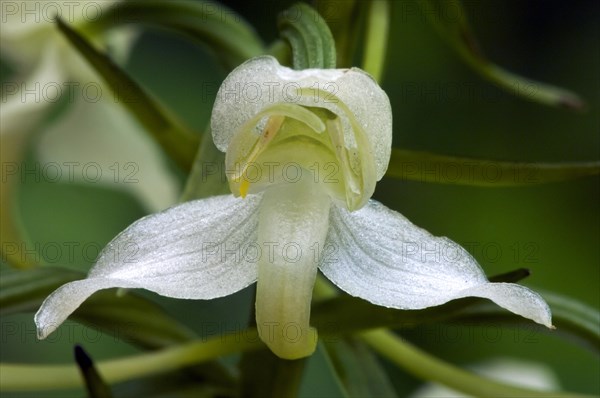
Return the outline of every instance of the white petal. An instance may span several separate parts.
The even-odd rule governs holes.
[[[191,299],[210,299],[231,294],[247,286],[257,280],[256,262],[249,260],[244,251],[248,245],[256,242],[259,194],[242,200],[229,195],[188,202],[157,214],[140,219],[125,230],[108,244],[85,280],[69,283],[56,290],[45,300],[35,317],[39,338],[44,338],[55,329],[86,299],[96,291],[113,287],[144,288],[168,297]]]
[[[344,128],[345,141],[348,147],[355,147],[356,143],[348,117],[353,116],[364,130],[371,145],[377,169],[377,180],[385,174],[390,157],[392,133],[392,118],[391,107],[387,95],[367,73],[357,68],[347,69],[309,69],[297,71],[279,65],[274,57],[264,56],[250,59],[230,73],[219,90],[212,113],[211,126],[215,143],[221,151],[226,151],[230,141],[241,126],[267,106],[284,102],[307,106],[327,108],[341,117]],[[322,93],[313,93],[307,96],[302,96],[297,93],[297,89],[320,89]],[[350,110],[351,115],[345,114],[344,106]]]
[[[319,251],[325,240],[329,224],[330,199],[320,186],[307,177],[299,182],[277,185],[266,190],[261,205],[258,235],[258,243],[263,250],[259,262],[256,303],[256,320],[260,337],[275,354],[286,359],[295,359],[307,356],[313,353],[316,347],[317,337],[316,330],[309,326],[312,292],[316,277]]]
[[[332,208],[328,243],[337,249],[334,254],[323,260],[320,268],[324,274],[344,291],[382,306],[403,309],[419,309],[439,305],[454,299],[471,296],[488,298],[507,309],[551,328],[551,314],[548,306],[538,294],[522,286],[508,283],[490,283],[473,257],[459,245],[444,237],[435,237],[413,224],[400,214],[375,201],[371,201],[361,210],[351,213],[341,208]]]

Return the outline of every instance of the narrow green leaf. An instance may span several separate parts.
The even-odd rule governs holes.
[[[324,344],[337,374],[345,388],[348,397],[393,397],[398,395],[394,389],[384,369],[375,356],[368,348],[365,343],[354,337],[348,337],[334,341],[328,342]]]
[[[318,0],[315,4],[316,9],[326,22],[332,33],[336,46],[337,67],[349,67],[354,66],[354,54],[358,46],[359,39],[363,30],[365,15],[370,2],[351,0],[346,0],[341,2],[337,0]]]
[[[578,301],[550,292],[540,292],[552,309],[553,319],[556,330],[551,330],[507,311],[488,300],[477,298],[468,298],[455,300],[440,306],[419,310],[399,310],[377,306],[363,300],[345,295],[333,297],[329,293],[323,300],[313,304],[311,323],[316,326],[321,336],[331,336],[346,335],[364,330],[384,327],[391,328],[412,328],[422,324],[438,322],[468,322],[501,323],[525,327],[529,330],[534,329],[541,333],[558,334],[575,341],[588,348],[600,353],[600,312]],[[522,268],[505,273],[489,277],[489,281],[515,283],[525,278],[531,274],[528,269]]]
[[[304,3],[297,3],[280,14],[278,18],[278,25],[281,37],[288,41],[292,49],[293,68],[299,70],[309,68],[336,68],[336,52],[335,43],[331,32],[326,22],[316,10]]]
[[[104,382],[95,367],[92,360],[81,346],[76,345],[74,351],[75,360],[83,377],[88,395],[89,398],[111,398],[112,394],[109,388]]]
[[[135,1],[119,1],[101,16],[84,27],[86,31],[92,33],[116,26],[133,23],[154,26],[182,34],[201,44],[208,45],[227,67],[232,68],[238,65],[247,59],[264,53],[264,47],[262,42],[251,25],[246,22],[243,18],[232,10],[216,2],[180,0],[172,1]]]
[[[495,275],[488,278],[489,282],[501,282],[514,283],[524,279],[531,275],[531,271],[526,268],[520,268],[518,269],[501,274]]]
[[[156,349],[189,341],[196,336],[191,330],[170,316],[158,305],[130,291],[122,295],[117,294],[117,290],[112,289],[95,293],[91,298],[87,300],[72,314],[71,318],[81,323],[125,341],[149,349]]]
[[[364,70],[373,76],[376,81],[381,82],[385,62],[388,40],[390,20],[390,6],[387,0],[375,0],[370,3],[366,31],[367,29],[364,48],[364,53],[362,65]]]
[[[0,271],[0,315],[4,316],[15,313],[37,309],[48,295],[57,288],[65,283],[84,278],[86,274],[76,271],[52,267],[38,267],[22,271],[3,267]]]
[[[385,176],[389,177],[424,182],[489,187],[523,186],[563,181],[600,174],[600,162],[596,161],[586,162],[543,163],[511,162],[458,157],[434,154],[428,152],[408,150],[393,148],[390,163]]]
[[[445,321],[460,313],[464,308],[478,303],[483,299],[461,299],[436,307],[432,307],[421,310],[400,310],[377,306],[361,299],[344,295],[334,298],[321,301],[313,306],[311,312],[311,324],[317,328],[320,336],[326,336],[355,333],[359,331],[381,327],[398,328],[411,328],[422,324]]]
[[[460,313],[471,306],[486,301],[478,298],[466,298],[452,301],[442,305],[419,310],[400,310],[377,306],[359,298],[343,295],[336,296],[329,285],[321,281],[314,287],[323,299],[313,304],[311,312],[311,323],[317,327],[320,335],[332,335],[349,334],[362,330],[382,327],[401,328],[407,328],[414,327],[420,324],[447,320]],[[517,282],[529,276],[529,271],[525,269],[519,269],[506,273],[489,277],[490,282]]]
[[[168,315],[160,306],[140,296],[130,292],[122,296],[117,296],[114,289],[97,292],[73,313],[72,318],[84,324],[112,335],[125,341],[147,348],[159,348],[188,341],[194,338],[195,334],[186,327]],[[44,299],[54,290],[65,283],[85,278],[85,274],[79,272],[56,267],[39,267],[25,271],[10,269],[2,269],[0,281],[0,314],[4,316],[9,314],[26,311],[34,311],[38,309]]]
[[[571,298],[547,291],[541,291],[541,293],[552,309],[554,322],[558,332],[577,337],[582,343],[587,344],[596,350],[600,355],[600,311]]]
[[[190,170],[199,144],[199,137],[186,129],[140,86],[104,54],[96,49],[84,37],[64,23],[61,19],[57,17],[57,24],[60,31],[69,42],[90,64],[99,74],[114,94],[116,99],[131,111],[132,113],[170,157],[184,170]]]
[[[419,0],[418,2],[429,20],[441,36],[449,42],[467,64],[478,73],[504,90],[528,100],[551,106],[560,107],[580,111],[585,109],[586,104],[579,96],[567,90],[519,76],[493,64],[486,58],[478,44],[468,22],[466,13],[460,0]]]
[[[530,330],[542,333],[558,334],[600,354],[600,312],[576,300],[553,293],[541,291],[542,295],[551,308],[553,321],[557,330],[549,331],[545,327],[530,323],[488,302],[482,302],[459,313],[448,320],[452,322],[481,322],[485,324],[491,322],[498,322],[520,326],[525,326]]]

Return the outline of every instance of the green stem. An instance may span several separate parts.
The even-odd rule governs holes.
[[[141,354],[120,359],[97,362],[97,369],[106,383],[112,384],[146,376],[170,371],[235,353],[259,348],[263,346],[255,329],[249,329],[244,332],[234,334],[218,336],[202,341],[198,341],[155,352]],[[82,386],[83,382],[76,365],[44,365],[0,364],[0,391],[28,391],[77,388]]]
[[[379,82],[381,81],[384,67],[388,37],[389,29],[390,6],[387,0],[375,0],[370,5],[367,24],[367,29],[365,43],[364,56],[362,64],[364,70],[370,74]]]
[[[440,383],[459,391],[475,396],[529,397],[572,397],[583,396],[569,392],[547,392],[518,387],[487,379],[465,371],[430,355],[413,346],[387,330],[379,329],[360,334],[363,340],[381,355],[419,378]]]

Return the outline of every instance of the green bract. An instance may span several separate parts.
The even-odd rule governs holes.
[[[172,298],[209,299],[231,294],[257,281],[256,320],[260,338],[281,358],[294,359],[310,355],[315,349],[318,334],[310,325],[310,309],[312,290],[318,269],[345,292],[382,306],[404,309],[419,309],[439,305],[458,298],[472,296],[489,298],[504,308],[552,328],[550,309],[538,294],[520,285],[509,283],[490,283],[477,263],[463,248],[446,238],[437,238],[376,201],[370,200],[376,182],[386,171],[391,149],[392,114],[388,98],[374,80],[359,69],[293,71],[280,65],[272,57],[257,57],[239,66],[223,82],[213,108],[211,126],[216,146],[226,152],[226,174],[234,194],[189,202],[141,219],[126,229],[105,248],[87,279],[66,284],[50,295],[35,316],[40,338],[44,338],[63,322],[85,299],[98,290],[114,287],[144,288]]]

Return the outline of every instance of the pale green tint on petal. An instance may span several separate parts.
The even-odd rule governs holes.
[[[344,130],[344,137],[347,148],[355,148],[357,144],[351,124],[341,105],[348,108],[366,133],[372,148],[377,172],[377,179],[381,178],[386,171],[390,155],[392,134],[392,120],[391,107],[387,95],[368,74],[358,68],[346,69],[308,69],[297,71],[279,65],[275,57],[263,56],[251,59],[238,67],[226,78],[218,92],[212,114],[211,126],[215,143],[220,150],[226,151],[234,135],[245,123],[268,106],[279,103],[290,103],[310,107],[318,107],[327,109],[340,117]],[[313,89],[314,95],[301,95],[300,90]]]
[[[346,193],[345,198],[347,207],[351,212],[364,206],[373,194],[377,180],[382,177],[376,175],[374,160],[372,154],[372,146],[368,139],[368,137],[353,117],[349,111],[348,113],[350,122],[355,133],[354,138],[357,144],[355,149],[349,149],[345,143],[346,136],[343,132],[343,127],[340,118],[329,120],[327,124],[330,136],[340,162],[344,178]]]
[[[488,298],[498,305],[516,314],[532,320],[549,328],[553,328],[551,321],[551,311],[549,307],[542,297],[537,293],[523,286],[512,283],[488,283],[476,286],[460,292],[460,297],[477,297]]]
[[[309,326],[312,292],[316,276],[318,263],[328,229],[330,201],[329,196],[308,177],[298,182],[274,186],[266,190],[260,208],[260,218],[258,234],[258,244],[262,251],[259,263],[256,304],[256,320],[260,337],[275,354],[286,359],[295,359],[311,355],[316,347],[317,331]]]
[[[226,165],[227,175],[232,193],[237,196],[257,193],[269,188],[273,185],[299,182],[302,177],[309,177],[332,197],[344,204],[346,200],[345,186],[348,182],[345,174],[347,163],[342,162],[343,158],[337,152],[344,154],[348,151],[342,147],[336,149],[335,132],[331,126],[332,122],[338,122],[335,126],[339,125],[339,119],[329,111],[319,108],[309,108],[283,103],[269,108],[268,117],[262,116],[264,111],[244,125],[230,143],[226,156]],[[295,108],[293,114],[283,108]],[[256,135],[257,128],[262,130],[262,134]],[[376,184],[371,174],[372,185]]]
[[[551,328],[551,314],[548,306],[538,294],[524,287],[513,284],[488,282],[481,268],[470,254],[457,244],[444,237],[435,237],[413,224],[400,214],[375,201],[371,201],[362,210],[351,213],[341,208],[333,208],[331,212],[331,226],[327,242],[336,249],[332,255],[322,260],[321,269],[324,274],[344,291],[378,305],[401,309],[420,309],[442,304],[454,299],[470,296],[489,298],[504,308]]]
[[[187,299],[211,299],[228,295],[241,290],[255,281],[257,276],[256,261],[244,254],[246,247],[256,242],[259,196],[254,196],[244,200],[228,195],[189,202],[139,220],[126,229],[108,244],[85,280],[69,283],[56,290],[45,300],[35,317],[40,338],[44,338],[55,329],[88,297],[96,291],[113,287],[143,288],[168,297]]]
[[[228,171],[231,173],[230,181],[237,182],[246,172],[249,166],[256,162],[261,153],[265,150],[279,132],[285,118],[288,117],[301,122],[316,133],[322,133],[325,129],[324,123],[313,113],[307,109],[301,106],[292,104],[280,103],[267,107],[243,124],[237,133],[230,142],[227,150],[225,163]],[[235,194],[236,190],[232,189]]]

